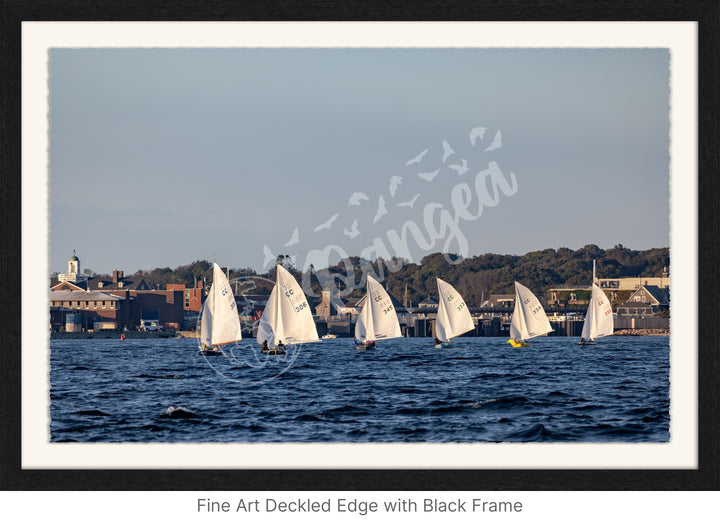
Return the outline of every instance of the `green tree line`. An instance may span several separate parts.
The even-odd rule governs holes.
[[[478,305],[492,293],[512,293],[514,281],[519,281],[539,295],[554,287],[589,287],[591,279],[593,263],[595,259],[597,277],[604,278],[659,276],[669,265],[669,248],[658,248],[637,251],[618,245],[610,249],[602,249],[592,243],[577,250],[564,248],[535,251],[519,256],[515,255],[487,254],[466,258],[438,253],[427,255],[418,263],[411,263],[397,258],[372,262],[353,257],[322,270],[310,268],[302,272],[280,258],[278,262],[286,266],[304,287],[312,305],[319,302],[321,289],[336,288],[345,299],[360,298],[364,293],[364,274],[370,272],[381,279],[389,293],[402,301],[407,288],[408,299],[413,306],[429,296],[437,298],[436,278],[441,278],[455,286],[469,305]],[[164,289],[166,284],[181,283],[191,287],[201,279],[206,285],[212,281],[212,262],[200,260],[172,269],[168,267],[137,271],[135,275],[144,277],[151,286]],[[271,291],[275,277],[275,269],[260,274],[249,268],[229,268],[229,276],[238,294],[253,295],[266,295]],[[332,283],[320,283],[322,276],[332,276]],[[347,283],[362,286],[348,288]],[[352,280],[343,279],[349,276]]]

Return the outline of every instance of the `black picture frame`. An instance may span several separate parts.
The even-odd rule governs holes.
[[[59,1],[1,1],[0,6],[0,42],[3,50],[0,66],[0,135],[2,187],[0,213],[2,232],[1,272],[6,294],[2,307],[2,337],[0,341],[0,489],[5,490],[272,490],[533,490],[720,490],[719,433],[720,372],[718,348],[720,330],[717,299],[720,280],[718,258],[718,174],[719,129],[718,96],[720,6],[713,0],[701,0],[679,3],[673,1],[603,2],[548,1],[478,2],[465,1],[429,2],[364,1],[243,3],[231,1],[200,2],[181,0],[159,2]],[[694,329],[701,344],[698,351],[699,416],[698,445],[699,467],[692,470],[621,469],[617,470],[429,470],[328,470],[28,470],[21,467],[21,302],[21,281],[22,265],[18,266],[21,243],[21,24],[25,21],[192,21],[234,20],[343,21],[355,20],[427,21],[698,21],[699,121],[698,181],[699,241],[698,273],[699,309],[705,322]]]

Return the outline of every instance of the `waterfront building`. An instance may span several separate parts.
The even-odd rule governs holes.
[[[196,283],[194,287],[188,287],[184,284],[167,284],[166,289],[170,291],[181,291],[183,299],[183,309],[190,312],[199,313],[206,296],[206,292],[204,289],[204,282],[201,280]]]
[[[655,286],[661,289],[670,288],[670,279],[668,271],[666,270],[658,277],[637,277],[615,278],[598,278],[598,283],[601,288],[605,290],[635,290],[642,286]]]
[[[119,296],[97,291],[68,291],[50,291],[50,322],[52,331],[80,331],[108,329],[122,329],[127,322],[129,313],[129,306],[126,299]]]
[[[618,307],[617,312],[617,316],[652,316],[658,313],[667,312],[669,309],[669,293],[668,289],[662,289],[656,286],[644,285],[638,288],[627,300]]]
[[[437,311],[438,307],[438,300],[428,296],[423,300],[419,302],[417,307],[422,310],[423,309],[433,310]]]
[[[658,277],[597,278],[598,284],[609,299],[614,307],[630,301],[631,297],[644,289],[646,293],[651,290],[656,292],[665,291],[665,293],[658,293],[659,297],[667,296],[670,284],[669,274],[665,271]],[[581,310],[585,309],[589,301],[592,290],[590,284],[581,286],[574,286],[549,289],[546,297],[550,309],[566,310],[570,309]]]
[[[514,291],[513,293],[503,294],[490,294],[487,300],[483,301],[480,307],[487,310],[498,309],[510,309],[514,307],[515,297]]]
[[[111,279],[90,276],[79,273],[80,261],[74,254],[68,263],[68,272],[51,280],[50,288],[51,302],[51,325],[53,330],[62,330],[68,326],[61,320],[63,316],[74,315],[73,320],[80,320],[82,332],[98,329],[135,329],[140,326],[142,320],[156,320],[166,329],[184,330],[184,290],[153,290],[144,277],[126,276],[122,270],[114,270]],[[108,307],[110,302],[115,302],[112,309]],[[76,329],[77,323],[70,326]]]
[[[345,317],[359,314],[359,311],[356,306],[352,303],[348,305],[338,296],[327,290],[323,290],[322,293],[321,301],[315,309],[316,316],[325,319],[333,317]]]
[[[125,276],[123,271],[114,269],[111,280],[99,277],[90,277],[86,275],[71,275],[71,273],[60,275],[56,278],[51,279],[51,291],[88,291],[92,290],[111,291],[149,291],[153,289],[143,277]],[[66,280],[63,278],[76,278],[78,281],[70,280]]]

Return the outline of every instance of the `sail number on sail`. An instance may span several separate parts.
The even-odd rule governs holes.
[[[309,307],[307,301],[303,301],[303,303],[298,305],[294,305],[292,301],[292,297],[294,296],[294,292],[292,288],[287,288],[285,291],[285,296],[289,299],[290,299],[294,309],[297,313]]]
[[[609,308],[603,312],[603,316],[607,316],[612,312],[612,308],[611,307]],[[598,302],[598,306],[602,306],[604,304],[604,300],[603,299],[599,299]]]
[[[457,310],[460,311],[465,307],[465,303],[461,298],[461,302],[456,307]],[[453,302],[455,296],[451,293],[446,296],[447,301],[449,302]]]
[[[383,311],[383,314],[386,314],[394,310],[394,306],[389,298],[385,304],[382,303],[383,297],[379,293],[373,297],[373,299]]]

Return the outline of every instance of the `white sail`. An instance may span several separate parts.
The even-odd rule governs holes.
[[[593,283],[592,288],[592,295],[585,318],[581,335],[586,341],[613,334],[614,328],[613,317],[611,303],[605,294],[597,284]]]
[[[519,340],[527,340],[531,338],[546,334],[553,331],[546,315],[538,299],[528,288],[517,282],[515,282],[516,293],[515,304],[510,327],[510,335],[512,339]]]
[[[397,315],[391,299],[380,283],[368,274],[367,279],[367,291],[365,303],[356,324],[355,333],[356,338],[363,342],[380,340],[401,337],[402,335]]]
[[[275,348],[275,337],[276,333],[282,336],[279,340],[284,339],[284,332],[282,326],[282,318],[278,317],[277,300],[279,288],[276,284],[272,290],[264,309],[261,318],[259,322],[257,334],[256,338],[258,343],[262,345],[265,340],[269,348]]]
[[[218,265],[214,262],[213,267],[213,284],[208,298],[205,303],[210,303],[211,319],[211,332],[210,343],[213,345],[219,345],[226,344],[242,340],[241,330],[235,298],[226,275]]]
[[[276,283],[273,289],[260,321],[257,334],[257,342],[262,344],[266,339],[270,348],[275,348],[281,340],[284,345],[316,341],[319,339],[309,304],[303,291],[293,276],[279,264],[276,270]]]
[[[214,293],[212,285],[209,294],[201,310],[200,329],[200,336],[201,344],[207,347],[211,347],[212,318],[211,301],[212,296]]]
[[[436,335],[438,339],[445,342],[457,336],[472,330],[475,328],[469,309],[461,296],[453,286],[438,278],[437,283],[439,299],[437,316],[436,321]]]

